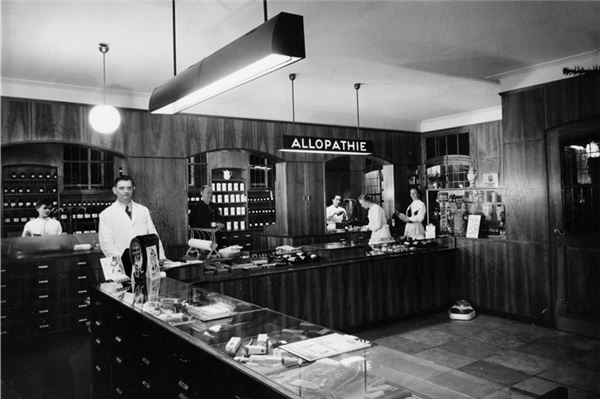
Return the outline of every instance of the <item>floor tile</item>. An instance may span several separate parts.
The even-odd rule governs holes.
[[[599,397],[597,393],[588,392],[584,391],[574,388],[569,387],[568,390],[569,399],[598,399],[598,396]]]
[[[474,319],[469,322],[478,326],[492,329],[517,323],[517,322],[512,320],[493,316],[487,315],[479,315]]]
[[[600,371],[600,351],[594,351],[582,356],[577,358],[573,359],[573,361],[589,369]]]
[[[512,336],[517,339],[523,341],[529,341],[544,337],[549,335],[553,335],[554,330],[549,328],[539,326],[532,324],[526,324],[521,322],[500,327],[497,330]]]
[[[439,346],[442,349],[479,360],[493,355],[499,351],[500,349],[494,345],[474,340],[459,339]]]
[[[529,378],[528,374],[497,364],[480,360],[459,368],[459,370],[476,376],[482,378],[488,379],[504,385],[511,385]]]
[[[475,359],[452,352],[436,347],[415,354],[414,356],[424,359],[432,361],[440,365],[450,368],[456,369],[466,365],[475,361]]]
[[[531,377],[512,386],[515,388],[532,394],[539,395],[543,394],[561,385],[557,384],[557,383],[536,377]]]
[[[508,333],[501,330],[496,329],[494,330],[488,330],[476,335],[470,338],[480,341],[494,345],[504,349],[515,348],[527,342],[527,340],[523,340],[516,336],[512,333]]]
[[[511,350],[508,350],[497,353],[496,355],[486,358],[486,361],[498,364],[520,371],[527,373],[531,375],[535,375],[556,366],[557,362],[543,357],[519,351]]]
[[[542,378],[557,382],[559,384],[577,388],[586,391],[595,393],[598,396],[600,396],[600,372],[584,368],[574,362],[564,363],[539,375],[540,378]]]
[[[398,336],[431,346],[436,346],[444,344],[457,339],[457,336],[443,331],[437,330],[437,327],[432,328],[424,328],[403,333]]]
[[[487,331],[487,329],[483,327],[479,326],[468,321],[450,321],[447,323],[439,324],[431,328],[441,331],[455,335],[461,337],[472,337]]]
[[[390,336],[375,341],[377,344],[400,351],[406,353],[411,354],[421,352],[427,349],[431,348],[431,346],[418,342],[414,341],[398,336]]]
[[[516,350],[536,355],[560,362],[565,362],[583,356],[585,351],[571,347],[555,344],[557,345],[550,345],[546,343],[534,341],[533,342],[525,344],[516,348]]]
[[[486,396],[481,399],[531,399],[535,397],[522,392],[516,391],[509,388],[506,388],[502,390]]]
[[[494,382],[488,379],[481,378],[470,374],[459,371],[452,371],[450,372],[441,374],[428,379],[434,383],[443,386],[470,397],[477,398],[481,398],[506,388],[502,385]]]
[[[544,344],[553,345],[557,344],[574,348],[586,351],[600,351],[600,340],[581,336],[574,334],[568,334],[564,335],[556,335],[539,338],[536,342],[539,342]]]

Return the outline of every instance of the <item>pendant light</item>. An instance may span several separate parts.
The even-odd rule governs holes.
[[[293,129],[294,135],[296,131],[295,120],[295,98],[294,85],[294,81],[296,77],[296,73],[292,73],[288,75],[291,83],[291,95],[292,115],[292,119]]]
[[[362,84],[360,83],[356,83],[355,82],[354,87],[356,94],[356,103],[357,123],[357,135],[361,134],[360,133],[360,123],[359,104],[359,90]]]
[[[99,43],[99,50],[102,54],[103,60],[103,104],[94,106],[89,113],[89,121],[93,129],[99,133],[104,134],[110,134],[116,131],[120,124],[121,118],[118,110],[114,107],[106,104],[106,65],[105,60],[106,54],[109,50],[109,45],[105,43]]]

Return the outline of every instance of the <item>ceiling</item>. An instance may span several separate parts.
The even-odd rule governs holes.
[[[594,50],[600,48],[600,2],[505,1],[278,1],[268,0],[269,17],[283,11],[304,15],[307,58],[302,61],[191,108],[186,112],[276,120],[291,120],[291,90],[288,74],[294,72],[296,121],[356,126],[355,82],[364,83],[359,92],[361,126],[408,130],[417,130],[421,121],[500,106],[499,83],[490,76]],[[102,102],[102,58],[97,48],[100,41],[110,43],[110,51],[107,55],[107,102],[117,105],[146,107],[151,90],[171,78],[173,71],[171,0],[38,0],[2,0],[2,80],[41,86],[53,99],[62,100],[61,93],[77,88],[87,103]],[[177,0],[177,63],[179,71],[195,63],[263,22],[262,0]]]

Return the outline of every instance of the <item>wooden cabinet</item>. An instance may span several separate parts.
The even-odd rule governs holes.
[[[303,235],[324,233],[326,224],[325,213],[325,202],[323,189],[324,179],[324,163],[298,162],[283,162],[276,164],[276,174],[277,178],[275,190],[276,198],[276,222],[275,226],[277,233],[289,235]]]
[[[1,290],[2,300],[0,309],[2,342],[24,338],[28,338],[83,328],[89,319],[89,285],[99,281],[100,276],[98,252],[79,255],[41,257],[21,262],[2,262],[1,275],[2,285]]]

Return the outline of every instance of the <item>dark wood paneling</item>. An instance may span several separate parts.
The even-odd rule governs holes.
[[[131,169],[130,174],[136,177],[136,191],[135,200],[149,208],[154,223],[164,245],[179,244],[187,241],[187,195],[186,191],[187,181],[185,173],[180,173],[186,170],[186,163],[185,159],[153,158],[130,158],[129,164]]]
[[[186,131],[174,131],[172,124],[172,118],[167,115],[154,115],[147,112],[137,111],[130,111],[125,114],[124,127],[126,135],[126,147],[128,155],[132,156],[173,157],[185,157]]]
[[[31,104],[32,136],[35,140],[44,141],[57,141],[80,142],[83,127],[81,117],[81,105],[68,103],[42,102],[36,101]]]
[[[536,140],[543,139],[545,134],[544,90],[540,88],[525,91],[503,94],[502,99],[503,125],[503,137],[504,143],[510,143],[531,140]]]
[[[30,102],[23,100],[2,98],[1,104],[2,122],[2,143],[13,143],[27,141],[31,140],[31,121]]]
[[[579,80],[574,78],[557,82],[551,85],[545,87],[545,125],[546,129],[557,126],[577,120],[580,116],[580,99]]]
[[[502,121],[489,122],[489,123],[474,125],[470,130],[473,142],[472,143],[473,150],[471,154],[474,160],[474,164],[478,174],[478,178],[477,185],[483,185],[483,173],[498,173],[501,186],[503,181],[502,167],[501,163],[502,157]]]
[[[600,115],[600,74],[582,76],[579,81],[579,91],[580,97],[579,101],[580,107],[580,115],[582,119]]]
[[[506,208],[506,221],[507,239],[514,241],[547,243],[548,237],[548,205],[546,159],[546,149],[544,141],[531,141],[519,143],[504,144],[505,180],[504,200]]]
[[[449,279],[453,273],[454,251],[389,258],[378,258],[311,269],[297,269],[293,271],[227,281],[198,283],[204,288],[224,293],[296,317],[337,329],[348,329],[376,322],[415,314],[420,312],[444,309],[452,302],[449,293]]]

